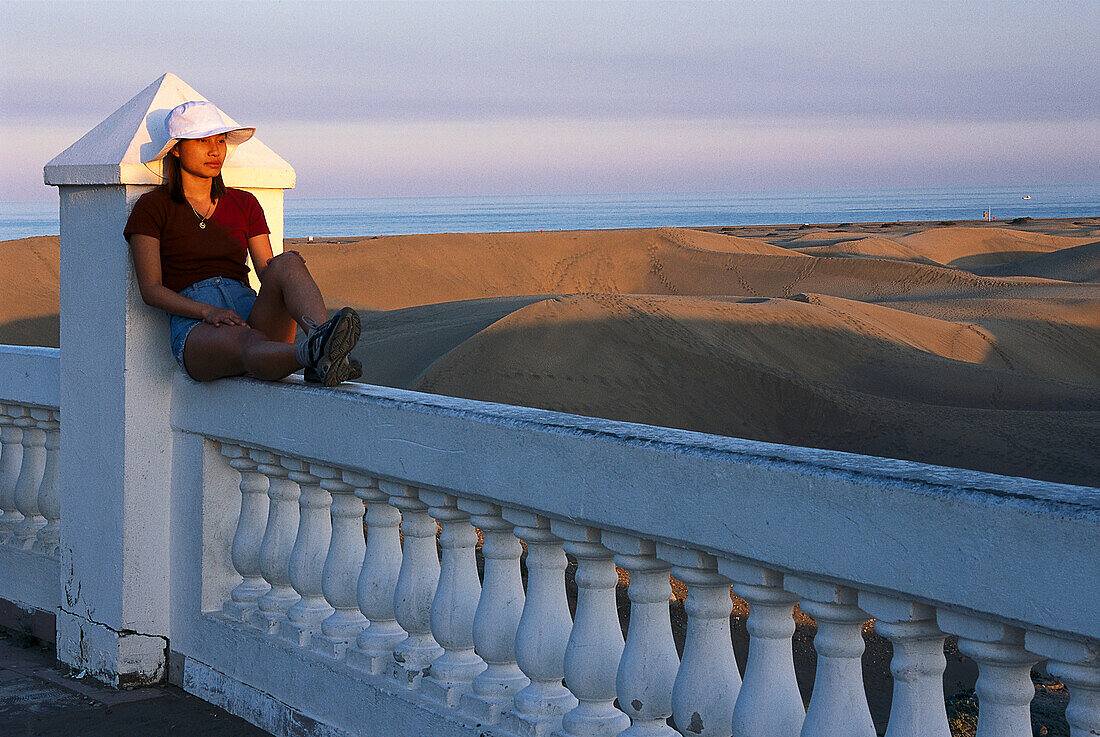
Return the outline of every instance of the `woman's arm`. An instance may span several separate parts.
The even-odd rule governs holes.
[[[133,234],[130,237],[130,246],[140,290],[143,300],[146,304],[180,316],[203,320],[216,326],[223,324],[230,325],[246,325],[245,320],[231,310],[221,308],[189,299],[166,287],[162,283],[159,239],[147,235]]]

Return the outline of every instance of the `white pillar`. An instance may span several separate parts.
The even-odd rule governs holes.
[[[602,537],[604,545],[616,553],[615,562],[630,573],[628,592],[631,604],[627,636],[617,675],[617,689],[619,704],[632,720],[631,726],[622,733],[623,737],[675,737],[676,733],[665,722],[672,713],[672,692],[679,664],[671,629],[669,598],[671,593],[669,565],[655,557],[655,543],[626,534],[605,532]]]
[[[254,449],[249,451],[250,457],[257,462],[257,470],[268,478],[269,506],[267,519],[259,553],[260,571],[269,588],[257,601],[257,608],[250,613],[250,622],[266,634],[275,634],[279,626],[286,618],[286,611],[299,600],[299,596],[291,586],[289,569],[291,555],[299,523],[299,486],[288,479],[288,471],[279,462],[279,458],[270,452]]]
[[[978,677],[975,688],[979,703],[977,737],[1028,737],[1032,734],[1030,708],[1036,690],[1030,676],[1031,669],[1041,658],[1026,649],[1023,630],[1002,623],[942,609],[937,611],[937,620],[941,630],[959,636],[958,645],[959,651],[971,658],[978,665]]]
[[[476,716],[480,723],[495,724],[513,703],[514,695],[530,682],[516,664],[515,639],[525,600],[522,584],[520,562],[522,547],[513,532],[513,524],[503,519],[500,506],[480,501],[459,499],[458,507],[471,514],[471,521],[483,532],[484,583],[473,621],[473,634],[476,653],[486,662],[487,668],[474,679],[471,692],[463,696],[462,709]]]
[[[470,514],[458,508],[456,497],[440,491],[421,490],[420,499],[429,505],[430,515],[440,523],[441,568],[431,611],[431,627],[434,638],[445,650],[432,664],[429,675],[420,685],[426,694],[452,708],[471,687],[473,679],[485,669],[485,663],[474,651],[473,623],[481,592],[475,557],[477,534],[470,522]]]
[[[331,514],[332,536],[322,575],[322,588],[326,599],[335,611],[321,623],[321,632],[314,635],[311,646],[316,651],[335,660],[343,658],[348,648],[368,623],[358,607],[356,591],[358,578],[364,562],[365,544],[363,521],[365,510],[363,501],[354,494],[355,488],[342,480],[340,469],[311,463],[311,472],[321,478],[321,487],[332,495]]]
[[[15,423],[16,404],[0,404],[0,544],[4,544],[11,535],[15,525],[23,519],[15,503],[15,488],[22,463],[22,430]]]
[[[313,634],[319,631],[321,623],[334,612],[324,597],[322,586],[322,571],[331,536],[330,494],[320,487],[320,478],[309,472],[309,464],[299,459],[282,458],[281,463],[289,472],[288,477],[300,487],[299,505],[300,513],[298,529],[289,564],[290,583],[301,598],[287,610],[287,619],[280,623],[278,631],[281,637],[300,647],[307,647]]]
[[[1066,718],[1070,728],[1070,737],[1094,737],[1100,734],[1100,648],[1095,641],[1090,643],[1029,631],[1025,636],[1025,643],[1028,650],[1049,659],[1047,663],[1048,672],[1062,681],[1069,691],[1070,699],[1066,712]]]
[[[343,481],[354,487],[356,496],[366,504],[366,551],[356,587],[356,599],[360,610],[368,622],[368,626],[358,634],[354,646],[348,650],[347,664],[372,674],[387,673],[393,662],[393,649],[406,638],[407,634],[397,622],[394,609],[395,593],[401,567],[402,553],[399,531],[401,520],[400,511],[389,504],[388,495],[380,489],[377,480],[345,469],[342,473]]]
[[[40,512],[46,521],[45,525],[38,529],[32,550],[55,558],[58,553],[60,538],[60,493],[58,476],[59,470],[60,431],[59,414],[58,410],[49,410],[48,419],[43,421],[41,425],[45,432],[46,463],[41,484],[39,489],[37,503]]]
[[[164,117],[173,106],[203,97],[172,74],[162,76],[45,166],[45,184],[59,186],[61,246],[60,273],[60,409],[62,414],[60,471],[61,507],[61,570],[66,571],[64,603],[57,616],[57,651],[59,659],[113,685],[153,682],[164,678],[170,621],[172,434],[169,418],[173,376],[178,370],[169,351],[166,315],[142,303],[123,230],[133,202],[161,180],[142,161],[161,148]],[[272,229],[281,233],[281,190],[293,185],[293,169],[256,139],[239,147],[223,173],[227,184],[261,192]]]
[[[601,530],[553,519],[550,529],[565,541],[565,551],[576,559],[577,604],[564,661],[566,684],[580,703],[564,716],[561,730],[554,737],[614,737],[630,726],[630,718],[614,704],[617,695],[616,676],[624,648],[624,641],[618,617],[616,594],[618,575],[614,562],[614,554],[601,543]]]
[[[716,558],[705,553],[674,546],[658,544],[657,553],[660,558],[673,564],[672,575],[687,585],[688,593],[685,608],[688,620],[682,660],[674,686],[672,702],[674,722],[682,733],[710,737],[730,737],[732,716],[741,681],[735,658],[730,629],[730,617],[732,610],[731,581],[719,573]]]
[[[427,513],[427,505],[420,500],[417,487],[380,480],[379,487],[389,494],[391,504],[401,510],[402,516],[403,551],[400,571],[394,595],[394,612],[398,622],[407,633],[407,637],[394,649],[391,676],[407,689],[415,689],[433,661],[443,652],[431,633],[431,611],[440,572],[440,564],[436,548],[437,524]]]
[[[16,418],[15,424],[23,430],[22,442],[23,450],[22,466],[15,488],[15,504],[24,518],[14,526],[9,544],[15,547],[29,550],[33,545],[39,530],[47,523],[38,506],[38,496],[46,468],[46,435],[44,423],[50,416],[49,411],[41,408],[25,409],[23,415]]]
[[[268,516],[267,479],[258,469],[258,462],[249,456],[248,448],[234,444],[222,443],[219,450],[229,461],[229,465],[240,473],[241,507],[231,549],[231,558],[235,569],[243,580],[230,594],[230,600],[223,604],[223,614],[234,621],[247,622],[257,607],[257,602],[270,588],[261,574],[260,554]]]
[[[800,737],[833,737],[838,734],[847,737],[876,737],[876,732],[870,714],[863,682],[861,656],[865,648],[861,627],[869,617],[858,606],[857,592],[851,588],[800,577],[786,576],[785,587],[800,596],[800,608],[817,621],[818,629],[814,639],[814,646],[818,656],[814,687]]]
[[[734,582],[732,591],[751,605],[746,625],[749,636],[749,648],[744,677],[732,717],[732,737],[752,737],[765,734],[774,737],[799,737],[805,713],[794,670],[792,637],[796,628],[792,613],[798,597],[782,587],[783,574],[740,560],[720,558],[718,562],[719,571]]]
[[[935,610],[931,607],[877,594],[859,592],[859,607],[876,619],[875,630],[893,644],[893,656],[889,666],[895,682],[886,737],[951,737],[944,698],[943,677],[946,666],[944,651],[945,636],[936,623]]]
[[[531,682],[515,695],[513,708],[504,717],[505,728],[524,737],[544,737],[561,726],[563,714],[577,706],[577,699],[563,686],[564,660],[571,624],[564,579],[567,562],[561,539],[551,532],[549,519],[523,510],[504,508],[503,517],[515,525],[515,535],[527,544],[526,568],[528,573],[526,597],[516,636],[516,654],[518,666]]]

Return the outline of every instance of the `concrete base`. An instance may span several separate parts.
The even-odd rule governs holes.
[[[183,689],[276,735],[296,737],[449,737],[470,737],[499,734],[485,729],[481,724],[431,701],[418,691],[411,691],[385,677],[369,676],[307,649],[293,647],[281,639],[264,637],[248,626],[229,622],[217,616],[203,615],[194,620],[195,629],[187,638],[196,648],[184,658]]]
[[[392,652],[380,653],[367,653],[354,646],[347,650],[346,662],[352,668],[371,675],[381,675],[387,673],[394,662]]]
[[[165,680],[167,673],[167,638],[130,632],[120,632],[100,623],[93,622],[61,610],[56,617],[57,659],[75,670],[84,670],[97,680],[117,688],[157,683]]]
[[[55,611],[61,606],[61,577],[58,559],[46,556],[36,552],[23,550],[10,546],[0,546],[0,571],[4,572],[0,579],[0,599],[9,601],[25,610]]]
[[[311,650],[329,659],[336,660],[343,660],[354,637],[350,639],[333,637],[327,636],[323,634],[314,634],[310,641],[310,646]]]

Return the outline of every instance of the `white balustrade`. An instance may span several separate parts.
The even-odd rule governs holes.
[[[392,677],[409,689],[416,689],[432,662],[443,652],[431,633],[431,609],[439,579],[440,565],[436,549],[437,524],[427,512],[427,505],[420,501],[417,487],[386,481],[379,481],[380,489],[389,495],[390,503],[402,512],[403,548],[401,566],[394,596],[394,611],[397,621],[408,635],[393,651]]]
[[[632,720],[632,725],[621,733],[623,737],[660,737],[677,735],[665,722],[672,713],[672,692],[679,664],[671,629],[669,606],[670,586],[670,565],[656,558],[655,543],[626,534],[605,532],[602,537],[603,544],[616,553],[614,561],[631,575],[628,591],[631,604],[627,636],[617,675],[617,689],[619,705]]]
[[[977,730],[977,737],[1030,737],[1032,733],[1030,705],[1036,691],[1029,673],[1041,657],[1026,650],[1023,630],[1005,624],[940,608],[937,612],[937,620],[941,629],[959,637],[958,644],[959,651],[970,657],[978,665],[978,677],[975,689],[979,704]]]
[[[516,633],[516,657],[518,665],[530,683],[515,695],[513,708],[505,714],[503,722],[506,728],[525,737],[543,737],[560,728],[564,714],[577,706],[577,700],[563,684],[565,652],[572,623],[569,612],[564,578],[567,561],[561,539],[551,532],[549,519],[523,510],[505,507],[502,517],[515,525],[515,535],[526,544],[527,585],[525,603]]]
[[[300,493],[299,486],[288,478],[288,471],[279,462],[279,458],[272,453],[260,450],[249,450],[250,457],[257,462],[257,470],[267,477],[269,505],[266,525],[260,548],[260,571],[270,588],[257,600],[257,609],[251,613],[250,621],[267,634],[275,634],[280,623],[286,619],[286,612],[300,598],[291,585],[289,569],[292,549],[296,539],[299,522],[299,511],[298,500]]]
[[[859,608],[876,619],[875,630],[893,644],[893,653],[890,668],[894,681],[893,693],[886,737],[951,737],[944,700],[943,677],[946,666],[944,651],[945,635],[937,626],[935,610],[931,607],[877,594],[859,592]]]
[[[458,499],[458,507],[471,515],[471,522],[483,532],[484,580],[473,621],[473,639],[476,652],[486,664],[486,668],[474,678],[471,692],[464,695],[461,702],[463,711],[474,715],[480,723],[491,724],[497,723],[513,702],[515,694],[530,683],[516,662],[515,639],[525,600],[522,584],[520,562],[523,548],[513,532],[513,525],[504,520],[499,506],[475,500]]]
[[[257,602],[271,588],[261,574],[261,547],[268,516],[267,478],[258,471],[258,462],[249,455],[249,449],[237,444],[221,443],[220,450],[230,464],[240,475],[241,507],[231,549],[231,558],[234,568],[243,580],[233,590],[222,608],[223,614],[234,621],[247,622],[257,607]]]
[[[356,589],[356,597],[360,611],[368,621],[367,627],[358,634],[355,645],[347,651],[347,664],[371,674],[389,673],[394,660],[392,650],[408,636],[397,622],[394,610],[395,593],[401,567],[402,554],[399,530],[401,519],[400,511],[389,504],[389,496],[380,489],[377,481],[370,477],[346,470],[342,472],[343,480],[354,488],[354,494],[366,504],[366,550]]]
[[[320,478],[309,472],[309,464],[299,459],[283,457],[280,462],[288,471],[289,479],[298,484],[301,490],[299,501],[300,512],[298,529],[289,563],[289,575],[291,584],[300,598],[287,611],[287,619],[280,623],[278,632],[281,637],[301,647],[308,646],[313,634],[319,631],[321,623],[334,612],[324,597],[322,586],[323,568],[331,537],[330,494],[320,487]]]
[[[1069,690],[1070,700],[1066,712],[1066,719],[1070,729],[1070,737],[1094,737],[1100,734],[1100,643],[1095,642],[1089,643],[1037,632],[1026,632],[1025,643],[1027,650],[1049,659],[1046,665],[1047,671],[1062,682]]]
[[[331,494],[331,538],[322,573],[322,589],[325,599],[334,611],[321,624],[321,631],[313,635],[311,647],[327,657],[340,660],[367,624],[367,620],[358,607],[356,590],[358,577],[363,567],[365,548],[363,520],[365,511],[364,502],[354,494],[355,488],[342,480],[340,470],[317,464],[311,464],[311,472],[321,479],[320,487]]]
[[[554,737],[614,737],[630,726],[630,718],[613,703],[617,697],[616,676],[624,648],[624,642],[617,611],[616,589],[618,577],[612,552],[601,544],[601,531],[595,528],[551,520],[551,531],[563,540],[566,553],[574,557],[577,564],[575,579],[578,589],[575,616],[565,653],[564,668],[566,684],[578,701],[578,705],[564,715],[561,730]]]
[[[870,617],[858,607],[858,596],[854,589],[806,578],[787,576],[784,580],[785,587],[800,596],[800,608],[817,621],[817,632],[814,639],[814,646],[818,656],[814,687],[800,737],[877,737],[870,713],[863,684],[861,656],[866,646],[862,637],[862,625]]]
[[[15,498],[15,489],[22,465],[22,428],[15,424],[15,420],[21,411],[15,404],[0,404],[0,544],[4,544],[11,537],[15,525],[23,520],[23,516],[16,505]]]
[[[673,565],[672,575],[687,585],[688,595],[685,604],[687,626],[683,654],[673,690],[672,705],[674,721],[680,731],[687,734],[720,737],[730,737],[733,711],[741,684],[741,677],[737,669],[730,629],[730,617],[732,610],[731,581],[719,573],[716,558],[707,554],[675,546],[657,544],[657,556]]]
[[[45,442],[46,460],[41,483],[38,491],[37,506],[46,523],[37,531],[36,538],[32,545],[33,551],[52,557],[57,557],[60,538],[60,518],[61,512],[59,478],[60,422],[59,410],[47,410],[47,418],[40,424],[46,435]]]
[[[46,429],[50,416],[49,411],[38,407],[18,409],[14,424],[22,429],[22,464],[15,488],[15,505],[24,518],[14,525],[8,544],[27,551],[32,548],[39,530],[47,523],[38,506],[38,497],[46,467]]]
[[[784,589],[782,574],[741,560],[718,558],[718,570],[733,582],[733,591],[751,606],[746,626],[749,636],[749,646],[745,672],[732,717],[732,737],[755,737],[760,734],[775,737],[798,737],[802,728],[805,712],[794,669],[792,637],[796,628],[792,613],[798,597]]]
[[[429,508],[430,515],[440,524],[441,568],[436,592],[432,603],[430,620],[433,636],[444,652],[430,665],[430,672],[421,685],[427,695],[449,706],[457,706],[464,694],[470,690],[474,678],[486,668],[485,663],[474,651],[473,622],[481,592],[481,586],[477,570],[475,550],[478,538],[468,513],[459,509],[455,496],[440,491],[421,489],[419,497]]]

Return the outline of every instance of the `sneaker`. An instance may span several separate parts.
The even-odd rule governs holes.
[[[328,387],[335,386],[350,377],[352,369],[347,357],[358,341],[361,329],[360,317],[356,311],[346,306],[325,322],[312,328],[305,341],[306,369],[312,369],[311,378]]]
[[[356,359],[350,357],[346,359],[346,367],[341,367],[341,371],[346,372],[346,375],[338,383],[345,381],[351,381],[362,377],[362,364]],[[304,380],[308,383],[322,383],[322,377],[311,367],[304,368]]]

